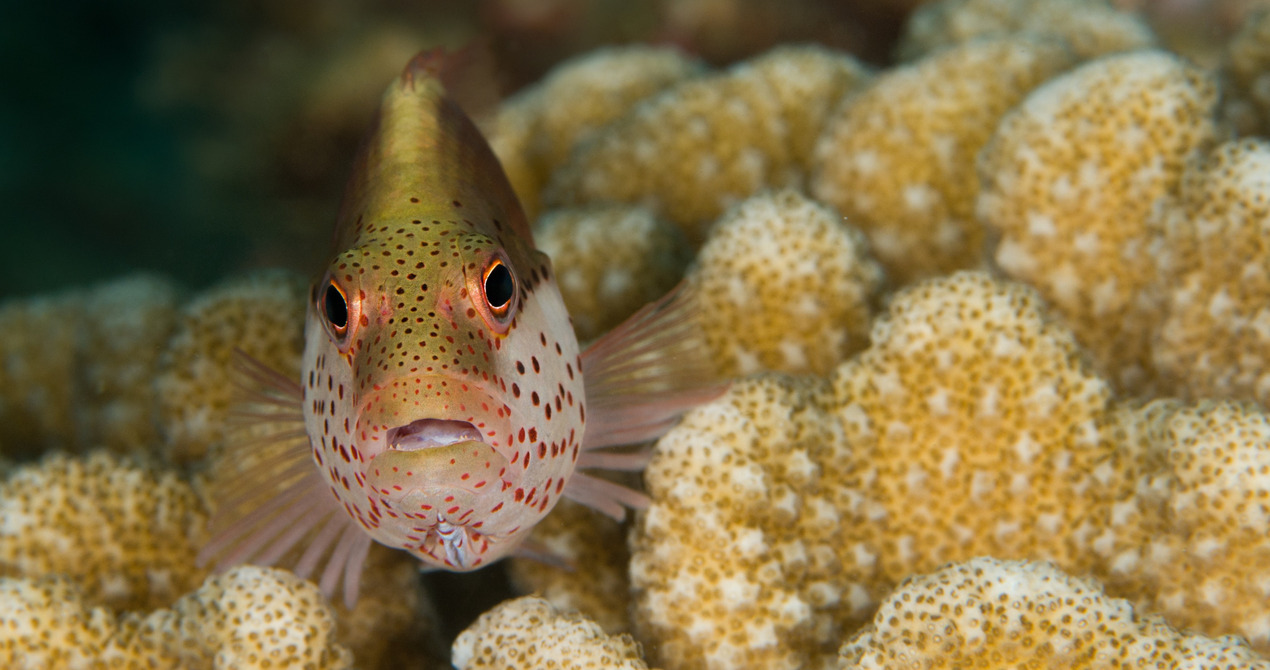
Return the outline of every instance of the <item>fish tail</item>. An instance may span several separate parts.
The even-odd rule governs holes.
[[[236,397],[231,415],[233,430],[213,468],[210,496],[215,509],[210,523],[212,536],[197,555],[198,566],[213,564],[218,571],[246,562],[293,567],[297,575],[306,578],[322,567],[320,585],[329,598],[342,580],[344,601],[350,608],[356,601],[362,567],[371,539],[344,511],[313,463],[302,414],[303,391],[298,383],[239,350],[234,351]]]

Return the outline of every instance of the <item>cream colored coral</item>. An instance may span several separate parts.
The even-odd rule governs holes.
[[[452,652],[452,662],[457,670],[520,668],[557,668],[561,670],[589,670],[603,668],[647,670],[647,664],[641,659],[639,645],[628,635],[609,636],[595,623],[577,614],[562,614],[541,598],[527,596],[506,602],[484,614],[455,640]]]
[[[1240,135],[1264,135],[1270,132],[1270,7],[1246,20],[1241,29],[1226,46],[1221,72],[1224,80],[1224,114]]]
[[[578,337],[583,341],[594,339],[616,326],[644,305],[662,296],[678,283],[692,257],[692,250],[678,228],[643,207],[631,205],[615,204],[548,211],[537,221],[534,233],[537,246],[551,258],[560,289]]]
[[[156,390],[153,381],[157,373],[161,355],[176,326],[178,304],[176,287],[164,279],[141,275],[110,282],[91,289],[85,296],[79,335],[81,346],[79,354],[81,381],[77,384],[76,417],[81,426],[80,440],[83,446],[103,446],[120,453],[140,448],[155,449],[160,437]]]
[[[70,577],[79,585],[87,602],[117,609],[148,609],[169,603],[199,583],[206,572],[194,566],[194,557],[205,536],[207,514],[191,487],[173,474],[133,465],[118,457],[99,451],[80,459],[55,454],[36,464],[17,469],[0,487],[0,574],[33,578],[58,574]]]
[[[947,46],[968,42],[978,38],[1023,33],[1053,37],[1067,42],[1082,60],[1108,54],[1150,47],[1157,40],[1147,24],[1139,15],[1117,10],[1105,0],[942,0],[922,5],[909,19],[898,50],[902,60],[913,60]]]
[[[817,146],[811,193],[842,212],[850,223],[867,233],[875,252],[897,284],[985,264],[984,230],[974,211],[980,179],[969,167],[1003,115],[1037,85],[1075,63],[1072,53],[1059,42],[1020,35],[969,42],[938,52],[918,62],[882,73],[861,93],[851,98],[829,119]]]
[[[695,410],[658,442],[644,479],[653,505],[639,518],[632,538],[636,628],[657,662],[669,667],[813,667],[834,655],[843,630],[864,621],[879,598],[905,576],[980,554],[1057,558],[1070,568],[1088,570],[1102,563],[1091,544],[1102,530],[1086,517],[1099,502],[1129,495],[1133,480],[1100,471],[1115,443],[1103,424],[1111,395],[1105,383],[1084,368],[1072,334],[1046,317],[1035,291],[977,273],[961,273],[915,286],[894,296],[887,313],[873,324],[872,347],[838,367],[828,380],[760,376],[736,382],[725,396]]]
[[[93,667],[115,633],[115,618],[105,608],[88,606],[72,579],[60,576],[50,576],[37,579],[0,577],[0,667],[16,670],[67,670]]]
[[[350,650],[359,668],[378,668],[431,670],[442,667],[444,646],[439,636],[437,615],[419,577],[419,562],[409,554],[378,544],[372,544],[364,569],[357,604],[350,610],[340,598],[330,604],[335,618],[335,640]]]
[[[995,259],[1009,276],[1033,284],[1052,303],[1092,354],[1100,370],[1122,388],[1133,391],[1148,389],[1153,373],[1148,342],[1161,316],[1153,284],[1157,273],[1148,218],[1156,204],[1178,187],[1185,163],[1210,148],[1216,135],[1212,119],[1217,91],[1207,74],[1164,52],[1146,51],[1099,59],[1045,83],[1004,119],[980,157],[979,172],[985,182],[978,206],[984,221],[1001,233]]]
[[[1181,633],[1157,617],[1139,615],[1127,601],[1108,597],[1095,581],[1069,576],[1048,563],[977,558],[907,580],[884,600],[871,625],[854,636],[841,648],[839,668],[996,668],[1041,667],[1082,669],[1134,667],[1145,668],[1214,667],[1231,668],[1269,668],[1270,664],[1234,637],[1213,638]]]
[[[577,612],[593,620],[607,633],[625,632],[630,629],[629,613],[630,599],[627,569],[630,558],[622,525],[578,503],[563,499],[560,504],[534,528],[532,538],[534,543],[556,560],[564,562],[564,566],[528,557],[510,559],[508,569],[513,585],[519,592],[538,594],[559,611]]]
[[[1097,468],[1115,445],[1105,425],[1111,394],[1106,383],[1087,369],[1071,333],[1048,317],[1038,294],[1026,286],[994,280],[983,274],[964,272],[918,285],[895,296],[886,315],[874,324],[871,348],[839,367],[833,376],[835,410],[856,463],[870,472],[868,487],[860,493],[872,522],[856,530],[886,577],[895,581],[949,561],[981,555],[1054,559],[1068,569],[1088,569],[1095,559],[1090,545],[1099,528],[1070,533],[1083,523],[1088,504],[1124,494],[1125,480],[1106,478]]]
[[[75,412],[78,341],[78,327],[81,321],[83,298],[80,292],[69,292],[64,294],[9,301],[0,306],[0,316],[10,327],[4,339],[4,357],[0,361],[0,412],[5,430],[0,439],[0,448],[9,456],[36,456],[47,446],[68,448],[74,443],[76,430]]]
[[[845,622],[866,617],[877,594],[866,589],[875,580],[868,550],[851,541],[856,522],[849,500],[858,496],[860,473],[829,412],[822,406],[829,389],[822,379],[761,375],[737,381],[724,396],[687,414],[681,423],[659,441],[644,478],[653,505],[638,517],[632,536],[631,578],[635,602],[635,631],[649,646],[650,660],[669,668],[787,668],[816,667],[834,654]]]
[[[24,670],[73,670],[81,668],[181,668],[191,670],[236,669],[249,670],[282,669],[333,670],[352,667],[350,652],[332,639],[333,620],[329,607],[316,586],[281,570],[245,566],[209,579],[198,590],[179,599],[172,607],[145,614],[131,613],[118,617],[86,603],[75,584],[65,577],[49,577],[36,580],[0,578],[0,666]]]
[[[147,621],[155,625],[143,629],[140,635],[158,640],[174,634],[182,661],[189,664],[202,663],[204,667],[231,668],[298,668],[331,669],[352,667],[351,653],[334,639],[334,617],[329,605],[316,585],[281,570],[251,566],[240,566],[224,574],[211,577],[196,591],[184,597],[173,606],[174,618],[152,615]]]
[[[179,324],[163,356],[162,373],[155,381],[170,458],[178,462],[202,458],[209,446],[223,439],[228,425],[228,411],[239,391],[233,382],[232,353],[238,349],[293,378],[298,378],[307,291],[304,280],[289,273],[265,272],[252,276],[230,280],[201,294],[183,308]]]
[[[763,370],[824,373],[867,343],[867,330],[883,273],[869,254],[865,239],[858,231],[844,224],[836,212],[791,190],[758,194],[729,211],[714,225],[688,277],[703,307],[700,322],[721,373],[728,377]]]
[[[1254,405],[1211,401],[1186,406],[1174,401],[1158,401],[1122,413],[1121,420],[1132,429],[1126,431],[1124,451],[1135,456],[1137,468],[1133,493],[1102,510],[1107,519],[1096,547],[1106,558],[1105,568],[1098,570],[1120,594],[1130,597],[1147,609],[1165,614],[1172,624],[1213,634],[1239,633],[1263,653],[1270,651],[1270,415]]]
[[[176,290],[169,282],[150,276],[138,275],[55,295],[8,301],[0,306],[0,319],[9,324],[0,358],[0,421],[6,428],[0,439],[0,450],[10,456],[35,456],[46,449],[83,450],[101,445],[120,452],[157,443],[157,422],[153,384],[159,356],[175,324]]]
[[[682,227],[691,242],[701,243],[707,225],[728,206],[767,186],[797,185],[803,180],[814,138],[826,113],[845,95],[868,77],[863,67],[848,56],[813,47],[779,48],[719,74],[688,80],[644,101],[583,144],[553,176],[543,199],[554,206],[609,201],[644,203]]]
[[[1159,280],[1165,295],[1165,316],[1154,342],[1153,359],[1174,392],[1193,397],[1248,398],[1270,407],[1270,264],[1270,142],[1250,139],[1224,144],[1205,159],[1187,168],[1178,197],[1161,209],[1164,231],[1160,256],[1165,259]]]
[[[672,48],[634,45],[598,49],[559,64],[540,82],[506,102],[487,128],[489,141],[506,170],[517,193],[531,218],[539,210],[538,193],[554,169],[563,163],[572,150],[598,130],[626,112],[635,103],[679,81],[702,72],[702,64]]]

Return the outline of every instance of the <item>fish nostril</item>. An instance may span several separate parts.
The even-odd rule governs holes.
[[[405,425],[390,429],[386,436],[388,448],[403,451],[411,451],[445,446],[466,441],[483,441],[482,433],[471,423],[464,421],[437,419],[420,419]]]

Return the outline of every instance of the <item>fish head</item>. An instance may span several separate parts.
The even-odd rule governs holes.
[[[304,359],[306,427],[316,462],[347,511],[379,542],[408,550],[434,566],[460,571],[479,567],[510,552],[557,501],[579,455],[585,416],[578,344],[546,256],[535,249],[503,173],[475,175],[417,152],[438,150],[438,138],[425,134],[414,155],[400,146],[400,132],[379,145],[373,166],[407,163],[382,172],[339,237],[340,248],[311,292]],[[417,91],[391,92],[384,106],[411,111],[402,101],[419,103]],[[498,167],[483,140],[467,150],[490,154],[478,163]],[[395,127],[398,119],[385,114],[379,132]],[[466,126],[444,132],[442,139],[469,132]],[[421,115],[415,112],[402,123],[415,124]]]

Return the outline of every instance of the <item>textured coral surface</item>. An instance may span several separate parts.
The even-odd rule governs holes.
[[[1224,3],[1154,2],[1148,16],[1103,0],[934,0],[891,29],[896,59],[867,67],[847,52],[813,44],[758,50],[788,25],[832,10],[780,18],[751,0],[641,4],[623,17],[658,13],[657,46],[606,48],[569,60],[480,120],[531,214],[581,339],[594,339],[682,280],[691,287],[715,365],[733,379],[728,390],[625,459],[651,454],[641,483],[651,503],[623,524],[567,502],[538,526],[524,556],[470,576],[420,575],[411,557],[378,546],[368,557],[359,602],[347,609],[286,569],[245,566],[217,573],[195,561],[212,517],[237,502],[218,498],[228,472],[256,466],[251,459],[226,460],[228,442],[265,433],[244,423],[235,348],[294,377],[309,294],[306,278],[283,272],[231,273],[259,259],[228,260],[220,284],[191,290],[147,274],[0,304],[0,666],[19,668],[555,668],[1267,667],[1270,623],[1270,144],[1250,134],[1266,128],[1267,18],[1217,30],[1209,63],[1190,63],[1147,22],[1211,11]],[[355,10],[333,1],[275,8],[274,27],[254,26],[237,42],[215,33],[172,32],[147,86],[251,131],[225,147],[214,133],[189,140],[214,188],[326,183],[346,136],[373,104],[375,75],[424,29],[373,19],[321,49],[301,36],[330,36]],[[572,0],[480,3],[509,32],[533,26],[538,45],[570,39],[552,26],[582,26],[593,16]],[[277,217],[321,247],[331,218],[306,190]],[[701,36],[705,24],[737,29],[712,41]],[[262,21],[261,10],[239,9],[238,21]],[[272,90],[270,70],[297,80]],[[270,218],[255,210],[239,227]]]
[[[867,243],[858,230],[843,224],[837,212],[790,189],[753,196],[726,213],[713,225],[688,277],[702,304],[702,325],[721,373],[731,378],[763,370],[824,373],[864,345],[874,302],[883,278],[879,264],[869,257]]]
[[[1158,617],[1139,615],[1127,601],[1106,596],[1096,582],[1071,577],[1045,563],[999,561],[983,558],[947,566],[933,573],[912,578],[899,586],[881,605],[872,623],[842,646],[839,668],[956,668],[967,667],[994,668],[1026,667],[1101,668],[1133,667],[1146,668],[1201,667],[1264,668],[1270,665],[1232,636],[1214,639],[1178,631]]]
[[[604,668],[627,670],[647,670],[648,666],[640,657],[638,643],[626,634],[608,635],[595,623],[577,614],[562,614],[541,598],[525,597],[506,602],[485,614],[455,640],[452,656],[456,670],[474,670],[484,668],[559,668],[563,670],[598,670]]]
[[[837,207],[854,225],[864,230],[892,279],[901,282],[984,265],[984,226],[975,216],[975,201],[979,188],[978,176],[966,168],[974,160],[1005,112],[1017,104],[1032,88],[1070,66],[1075,57],[1062,42],[1024,35],[974,41],[945,49],[919,61],[881,73],[864,92],[841,107],[830,119],[817,146],[811,189],[816,197]]]
[[[1156,283],[1158,269],[1149,218],[1155,205],[1176,190],[1187,162],[1211,148],[1217,133],[1213,117],[1218,89],[1208,74],[1167,52],[1147,50],[1095,60],[1045,84],[1004,118],[978,160],[984,187],[978,204],[981,217],[1002,235],[994,257],[1006,274],[1035,285],[1066,319],[1112,381],[1132,392],[1148,390],[1153,376],[1149,350],[1151,334],[1161,315]]]
[[[1270,143],[1252,138],[1223,144],[1203,160],[1187,167],[1178,195],[1162,211],[1161,273],[1167,278],[1164,299],[1168,316],[1159,326],[1153,361],[1177,393],[1193,397],[1248,397],[1270,407],[1270,306],[1265,298],[1270,294]]]

